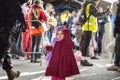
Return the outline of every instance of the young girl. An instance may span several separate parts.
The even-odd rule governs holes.
[[[65,80],[65,77],[68,77],[74,75],[79,74],[79,72],[75,59],[72,49],[74,45],[70,37],[69,30],[67,29],[62,28],[64,27],[59,26],[58,28],[57,26],[56,33],[56,38],[55,38],[53,43],[55,44],[52,46],[46,46],[46,50],[49,51],[53,52],[52,53],[52,55],[48,64],[46,71],[45,76],[52,76],[52,80]]]

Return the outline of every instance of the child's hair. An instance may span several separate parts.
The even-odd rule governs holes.
[[[68,21],[64,21],[62,24],[62,26],[66,26],[64,27],[68,28]]]

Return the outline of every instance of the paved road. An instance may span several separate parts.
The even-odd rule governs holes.
[[[101,56],[99,60],[89,60],[94,63],[94,66],[90,67],[84,67],[78,64],[78,66],[80,70],[81,73],[77,75],[69,77],[69,78],[66,79],[69,80],[120,80],[120,72],[111,71],[107,71],[106,69],[107,63],[108,62],[107,57],[103,56]],[[42,61],[42,66],[40,66],[40,63],[30,63],[29,60],[23,60],[25,61],[19,60],[17,60],[13,59],[12,62],[16,69],[21,71],[21,76],[16,80],[49,80],[52,78],[50,77],[44,77],[45,67],[46,63],[45,65],[45,60]],[[4,71],[1,68],[0,70],[0,80],[7,80],[7,77],[4,75],[6,75]]]

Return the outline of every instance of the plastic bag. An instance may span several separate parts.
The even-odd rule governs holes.
[[[76,51],[74,54],[76,61],[79,62],[81,61],[82,54],[81,51]]]

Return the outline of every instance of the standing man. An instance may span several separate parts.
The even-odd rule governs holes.
[[[52,35],[53,36],[52,34],[55,26],[56,27],[58,25],[54,25],[50,23],[52,22],[55,23],[53,22],[57,23],[57,21],[54,17],[54,11],[55,13],[54,8],[54,6],[52,4],[48,3],[47,3],[45,7],[45,10],[46,12],[49,17],[48,23],[47,21],[46,24],[48,28],[47,35],[50,43],[52,39]],[[51,21],[51,20],[52,20],[53,21]]]
[[[114,36],[116,38],[115,45],[115,56],[114,65],[111,66],[107,68],[109,70],[116,71],[120,70],[120,0],[118,0],[119,4],[118,2],[117,7],[116,18],[115,23]]]
[[[107,16],[104,11],[102,7],[100,6],[98,9],[99,13],[98,22],[98,38],[97,43],[98,41],[97,46],[98,44],[98,48],[96,52],[97,53],[99,54],[97,55],[101,55],[102,51],[102,46],[103,36],[105,32],[105,25],[108,21]],[[106,11],[106,13],[107,13],[107,12]],[[97,38],[97,35],[96,36]]]
[[[87,0],[85,4],[85,15],[87,18],[87,19],[86,23],[82,26],[83,36],[82,51],[82,56],[83,56],[81,61],[81,65],[86,66],[90,66],[94,65],[92,64],[91,63],[87,61],[87,58],[86,60],[88,53],[88,48],[92,34],[92,32],[96,32],[98,28],[97,20],[98,12],[96,8],[98,5],[100,1],[101,0]]]
[[[2,67],[6,72],[8,77],[8,80],[13,80],[17,78],[18,76],[19,78],[20,73],[19,71],[15,72],[12,68],[14,67],[11,64],[11,59],[9,55],[10,51],[9,51],[11,43],[12,38],[12,34],[13,34],[12,30],[16,22],[16,19],[23,27],[24,25],[24,30],[25,28],[26,27],[24,18],[21,7],[20,8],[21,4],[22,4],[26,1],[24,0],[0,0],[0,63]]]

